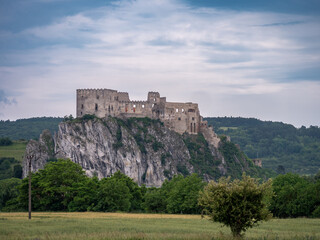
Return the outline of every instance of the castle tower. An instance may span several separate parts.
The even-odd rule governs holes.
[[[147,101],[151,103],[160,103],[160,94],[157,92],[149,92],[148,95]]]

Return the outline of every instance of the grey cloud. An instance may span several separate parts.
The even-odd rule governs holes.
[[[252,59],[249,55],[245,54],[227,54],[229,53],[224,54],[220,53],[221,54],[215,54],[212,56],[208,58],[207,62],[210,63],[222,64],[231,63],[242,63],[251,61]]]
[[[17,104],[17,102],[14,98],[10,99],[7,97],[4,91],[0,89],[0,103],[2,103],[6,105]]]
[[[291,21],[289,22],[277,22],[269,24],[255,25],[253,26],[266,27],[282,26],[285,26],[296,25],[305,23],[305,21]]]
[[[198,102],[204,116],[231,115],[250,116],[270,119],[282,116],[284,120],[290,119],[273,112],[272,105],[279,106],[288,99],[288,104],[279,110],[289,109],[296,110],[290,105],[299,93],[299,98],[314,99],[302,104],[300,109],[319,109],[319,102],[317,96],[319,91],[311,92],[305,95],[296,90],[297,94],[282,95],[287,86],[304,86],[304,91],[312,89],[320,90],[319,82],[305,83],[306,79],[315,79],[320,72],[315,70],[319,65],[319,36],[315,34],[320,23],[317,19],[270,13],[231,11],[212,9],[190,9],[178,1],[164,0],[160,1],[136,0],[134,1],[121,1],[118,5],[108,6],[78,13],[72,16],[64,16],[48,25],[27,29],[21,33],[21,41],[28,38],[33,48],[23,49],[16,47],[16,51],[4,52],[12,65],[0,63],[0,73],[6,83],[4,90],[17,89],[22,93],[17,106],[1,110],[6,117],[22,117],[27,114],[32,115],[65,115],[75,110],[75,88],[110,88],[122,91],[129,91],[132,98],[144,99],[147,92],[151,90],[158,91],[170,101],[189,101]],[[16,101],[0,91],[0,103],[11,104]],[[252,106],[256,99],[260,99],[259,104]],[[315,122],[310,113],[308,121]],[[278,101],[270,102],[273,97]],[[223,99],[226,94],[229,98]]]
[[[181,46],[181,47],[185,45],[186,44],[182,41],[176,41],[168,39],[162,38],[157,38],[153,40],[147,42],[148,45],[155,46],[171,46],[176,47]]]

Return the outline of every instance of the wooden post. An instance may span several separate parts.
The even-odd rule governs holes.
[[[28,213],[29,211],[28,218],[30,221],[31,217],[31,161],[33,157],[33,155],[30,155],[26,156],[28,160],[28,173],[29,177],[28,175],[29,179],[29,200]]]

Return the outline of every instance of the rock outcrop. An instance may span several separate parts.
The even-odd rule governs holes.
[[[207,180],[214,179],[227,174],[227,165],[228,165],[218,147],[220,141],[211,138],[218,137],[205,132],[205,137],[201,135],[202,143],[192,143],[192,138],[197,137],[186,134],[182,135],[170,130],[166,127],[158,120],[152,120],[148,118],[137,118],[121,119],[110,117],[106,119],[100,119],[92,116],[92,119],[77,119],[60,123],[58,132],[52,137],[50,133],[46,130],[40,136],[39,141],[32,140],[27,144],[26,155],[34,155],[32,166],[32,171],[36,171],[43,168],[48,161],[53,161],[58,158],[69,158],[74,162],[80,164],[88,176],[97,176],[101,178],[110,176],[119,170],[127,175],[139,184],[144,184],[147,186],[161,186],[165,179],[170,179],[173,175],[180,174],[187,175],[196,172],[203,176]],[[209,159],[203,160],[205,164],[196,160],[202,156],[207,156],[209,151]],[[25,157],[23,171],[25,177],[27,174],[27,162]],[[203,173],[201,169],[208,169],[209,167],[215,170]],[[214,145],[209,142],[214,140]],[[210,139],[207,143],[205,139]]]

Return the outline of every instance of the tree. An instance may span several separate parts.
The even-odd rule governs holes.
[[[199,193],[203,188],[205,184],[198,176],[197,174],[193,174],[187,177],[184,177],[181,175],[176,176],[168,183],[171,184],[170,189],[167,193],[167,211],[170,213],[176,213],[193,214],[200,213],[201,210],[198,204]],[[164,189],[168,188],[164,183]]]
[[[22,166],[20,164],[16,164],[15,166],[14,164],[13,171],[13,176],[14,178],[18,178],[21,179],[22,177]]]
[[[117,179],[118,178],[112,177],[108,177],[110,178],[105,178],[100,181],[100,184],[98,196],[98,203],[94,208],[95,211],[103,211],[107,212],[122,211],[129,211],[129,210],[131,206],[131,200],[132,196],[128,187],[127,186],[125,181]]]
[[[0,138],[0,146],[8,146],[13,144],[13,142],[7,137],[3,138]]]
[[[166,211],[166,200],[165,195],[163,192],[162,188],[158,188],[153,187],[149,188],[148,188],[146,193],[144,196],[144,202],[143,204],[144,208],[147,212],[156,213],[165,213]]]
[[[313,213],[320,204],[320,182],[317,178],[317,176],[313,177],[304,177],[297,174],[287,173],[287,174],[278,176],[274,179],[273,184],[273,189],[275,194],[272,199],[270,209],[275,216],[280,218],[293,217],[300,217],[305,216],[310,217],[316,215]]]
[[[8,179],[0,180],[0,210],[1,210],[6,206],[7,202],[17,197],[19,192],[18,193],[18,188],[17,188],[21,182],[21,179],[13,178]]]
[[[40,170],[36,173],[32,174],[32,204],[34,210],[43,211],[56,211],[67,210],[70,203],[81,193],[80,189],[86,184],[87,177],[79,164],[74,163],[70,160],[58,159],[58,161],[48,163],[43,170]],[[22,182],[19,198],[19,202],[23,203],[27,203],[28,195],[28,180],[26,177]]]
[[[140,187],[129,177],[119,171],[118,171],[111,176],[112,177],[102,179],[100,182],[97,205],[92,209],[95,211],[142,211],[142,204],[143,196],[146,191],[145,186]]]
[[[267,208],[267,199],[272,196],[271,184],[270,180],[262,184],[259,184],[257,179],[252,178],[243,174],[242,176],[242,180],[237,180],[231,181],[230,178],[220,178],[218,182],[212,181],[208,184],[200,194],[199,203],[214,222],[219,222],[229,227],[234,237],[241,237],[247,229],[257,225],[259,221],[268,220],[271,216],[271,215]]]

